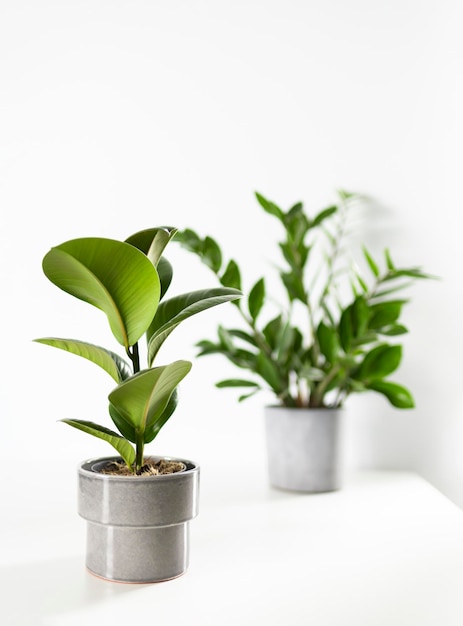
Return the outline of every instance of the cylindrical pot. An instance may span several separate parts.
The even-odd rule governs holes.
[[[156,476],[117,476],[100,473],[99,469],[110,461],[122,461],[118,456],[84,461],[78,468],[78,514],[87,521],[87,539],[86,566],[94,574],[107,580],[135,583],[159,582],[178,577],[187,570],[189,555],[189,521],[198,515],[199,489],[199,466],[190,461],[181,459],[168,459],[182,462],[187,467],[183,472]],[[156,462],[160,458],[152,457]]]
[[[340,490],[342,472],[340,436],[340,421],[342,410],[332,409],[292,408],[269,406],[264,409],[266,432],[269,479],[272,486],[287,490],[313,493]]]

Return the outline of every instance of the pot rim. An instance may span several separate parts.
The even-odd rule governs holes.
[[[162,460],[180,462],[187,466],[185,470],[169,474],[151,475],[146,476],[126,475],[126,476],[106,474],[99,472],[92,468],[97,464],[112,461],[123,461],[122,457],[116,455],[107,457],[98,457],[84,460],[78,464],[78,473],[84,476],[91,477],[95,479],[112,481],[120,481],[124,482],[131,481],[135,481],[138,483],[147,482],[155,480],[160,481],[175,480],[183,476],[198,472],[200,468],[198,464],[190,460],[163,455],[150,455],[146,457],[155,461]]]
[[[318,411],[319,412],[341,412],[345,411],[344,406],[332,407],[289,407],[278,405],[265,405],[264,408],[266,410],[276,410],[292,412],[298,413],[301,412],[309,412],[313,413]]]

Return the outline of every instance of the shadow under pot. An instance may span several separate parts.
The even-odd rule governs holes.
[[[189,559],[189,521],[198,515],[199,489],[199,466],[190,461],[181,459],[167,459],[182,463],[186,467],[181,471],[169,474],[145,476],[124,476],[102,473],[102,469],[112,463],[122,461],[117,456],[82,462],[78,470],[78,512],[87,522],[86,566],[91,573],[108,580],[131,583],[147,583],[164,581],[178,577],[187,570]],[[159,461],[162,457],[149,457],[153,462]]]
[[[342,481],[341,452],[341,419],[343,411],[339,409],[288,408],[284,407],[270,406],[264,408],[269,480],[272,486],[286,490],[310,493],[328,492],[340,489]]]

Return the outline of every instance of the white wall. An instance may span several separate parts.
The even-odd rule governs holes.
[[[31,482],[46,501],[56,497],[40,485],[38,469],[31,478],[30,464],[38,455],[51,464],[64,464],[60,478],[54,478],[56,490],[67,484],[66,497],[75,498],[69,486],[79,459],[111,452],[107,445],[55,423],[64,416],[105,421],[107,377],[89,364],[31,342],[34,337],[49,335],[77,337],[115,347],[100,313],[73,301],[46,281],[41,272],[41,258],[50,246],[80,235],[125,237],[141,228],[167,223],[213,233],[230,255],[237,255],[249,269],[249,282],[258,277],[275,253],[276,230],[252,198],[255,189],[287,208],[300,199],[314,212],[332,200],[338,186],[376,196],[384,208],[367,216],[358,236],[375,252],[389,245],[399,263],[421,265],[442,279],[416,286],[406,316],[410,329],[399,380],[413,390],[418,406],[413,412],[397,411],[375,396],[354,397],[348,406],[348,449],[351,464],[413,469],[463,506],[463,412],[461,236],[462,44],[460,29],[463,11],[459,0],[232,0],[98,0],[0,0],[0,168],[2,320],[1,388],[2,462],[14,473],[17,486]],[[262,397],[238,406],[233,393],[216,391],[212,383],[230,372],[224,361],[199,359],[183,388],[182,404],[152,450],[196,458],[206,467],[223,457],[225,465],[246,460],[263,472]],[[185,326],[167,348],[166,357],[194,357],[193,343],[231,311],[212,311]],[[176,251],[179,287],[200,288],[210,279],[206,270]]]

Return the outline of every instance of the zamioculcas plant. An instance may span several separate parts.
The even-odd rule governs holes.
[[[262,389],[270,389],[280,406],[320,408],[341,406],[351,393],[372,391],[382,394],[397,408],[410,408],[414,406],[413,397],[407,388],[389,379],[401,362],[402,346],[393,340],[408,331],[401,321],[402,309],[408,300],[396,295],[418,279],[430,278],[417,267],[397,267],[388,250],[384,251],[383,263],[378,263],[364,246],[366,273],[347,266],[342,244],[348,210],[358,196],[339,191],[339,202],[310,217],[304,210],[303,204],[299,202],[286,211],[256,192],[256,198],[261,208],[279,222],[283,230],[283,237],[278,246],[281,257],[280,278],[286,298],[276,316],[268,316],[270,298],[264,276],[256,281],[245,298],[234,302],[242,325],[231,328],[219,326],[216,340],[206,339],[199,341],[200,355],[221,354],[237,367],[250,372],[248,377],[223,380],[217,383],[219,388],[236,387],[245,390],[238,400],[244,400]],[[236,260],[232,258],[224,267],[222,249],[212,236],[202,237],[189,228],[178,233],[176,240],[185,248],[199,257],[213,272],[221,285],[242,290],[242,272]]]
[[[156,360],[159,350],[170,333],[183,321],[195,314],[222,303],[240,298],[241,294],[236,288],[222,287],[195,291],[165,299],[173,274],[171,265],[163,255],[164,249],[177,232],[176,228],[162,227],[140,231],[124,241],[102,238],[81,238],[68,241],[51,249],[43,258],[43,271],[50,281],[65,292],[98,308],[106,315],[114,338],[125,351],[125,358],[109,349],[78,340],[48,337],[34,340],[40,343],[61,349],[89,360],[103,369],[113,378],[116,385],[109,395],[109,415],[118,432],[90,421],[68,418],[61,420],[71,426],[108,442],[114,447],[133,473],[139,472],[144,463],[144,446],[154,439],[175,410],[177,403],[177,387],[190,370],[190,361],[179,360],[167,365],[157,365]],[[146,345],[140,343],[145,334]]]

